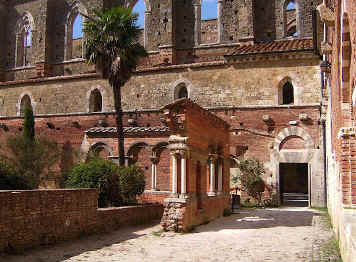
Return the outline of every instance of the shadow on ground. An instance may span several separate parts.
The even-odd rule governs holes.
[[[122,228],[117,231],[110,233],[87,236],[76,240],[57,243],[53,246],[46,246],[38,247],[33,250],[27,250],[26,253],[17,255],[5,255],[1,254],[0,261],[1,262],[56,262],[63,261],[84,253],[110,247],[111,246],[127,240],[134,239],[146,235],[146,233],[140,233],[141,230],[157,225],[160,221],[154,221],[154,223],[133,227]]]
[[[195,232],[205,232],[218,231],[232,229],[254,229],[278,227],[299,227],[312,226],[313,216],[319,216],[320,212],[305,208],[295,207],[297,208],[289,208],[263,209],[242,209],[235,212],[237,213],[230,215],[232,216],[222,218],[218,220],[210,222],[209,224],[200,226],[195,229]]]

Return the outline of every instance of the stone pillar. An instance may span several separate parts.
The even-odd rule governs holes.
[[[182,152],[181,155],[181,193],[183,196],[187,193],[186,184],[186,171],[187,167],[186,162],[186,152]]]
[[[210,182],[208,196],[216,196],[215,187],[215,158],[211,156],[209,164],[210,173]]]
[[[218,165],[218,194],[222,194],[222,193],[223,187],[222,189],[223,181],[223,159],[220,159]]]
[[[194,40],[195,46],[199,46],[201,41],[201,5],[199,4],[195,4],[194,7],[195,16],[194,31]]]
[[[154,191],[158,190],[157,189],[157,167],[158,159],[157,157],[153,157],[151,158],[152,164],[152,184],[151,189]]]
[[[145,26],[144,33],[144,47],[147,48],[148,46],[148,33],[149,29],[148,31],[148,26],[146,26],[146,21],[150,20],[148,19],[151,14],[151,11],[145,11],[144,15],[145,23],[144,28]],[[149,48],[151,48],[150,46]]]
[[[217,11],[217,19],[218,35],[218,43],[221,43],[223,38],[223,33],[222,18],[223,2],[223,0],[218,0]]]
[[[172,192],[173,196],[177,197],[177,155],[175,153],[171,153],[172,169]]]

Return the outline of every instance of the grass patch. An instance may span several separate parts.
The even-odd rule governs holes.
[[[329,261],[338,262],[342,262],[342,259],[340,253],[339,244],[335,237],[334,236],[326,242],[321,249],[322,257],[322,261]]]
[[[321,207],[313,206],[311,208],[318,211],[326,212],[329,210],[325,207]]]
[[[164,231],[162,228],[161,230],[153,232],[152,235],[156,236],[157,237],[161,237],[161,236],[164,232]]]

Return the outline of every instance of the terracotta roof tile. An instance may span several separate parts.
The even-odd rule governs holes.
[[[165,133],[169,132],[169,128],[164,126],[160,126],[156,127],[124,127],[124,133],[128,134],[148,132],[154,132]],[[95,134],[112,133],[116,133],[116,127],[95,127],[91,128],[84,132],[91,134]]]
[[[281,52],[296,51],[300,51],[313,50],[313,39],[294,39],[292,40],[288,40],[274,41],[262,43],[259,43],[251,45],[243,45],[235,48],[230,56],[238,55],[257,54],[266,53]]]

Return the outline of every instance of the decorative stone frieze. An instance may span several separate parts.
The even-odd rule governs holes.
[[[330,43],[328,42],[322,42],[321,45],[321,50],[322,54],[328,55],[332,53],[332,47]]]
[[[355,128],[351,127],[344,127],[340,128],[340,129],[338,133],[338,137],[339,139],[343,138],[347,138],[351,136],[355,136]]]
[[[322,4],[317,7],[317,11],[319,12],[322,22],[324,22],[328,27],[334,26],[335,20],[335,16],[332,10],[328,8],[325,4]]]

